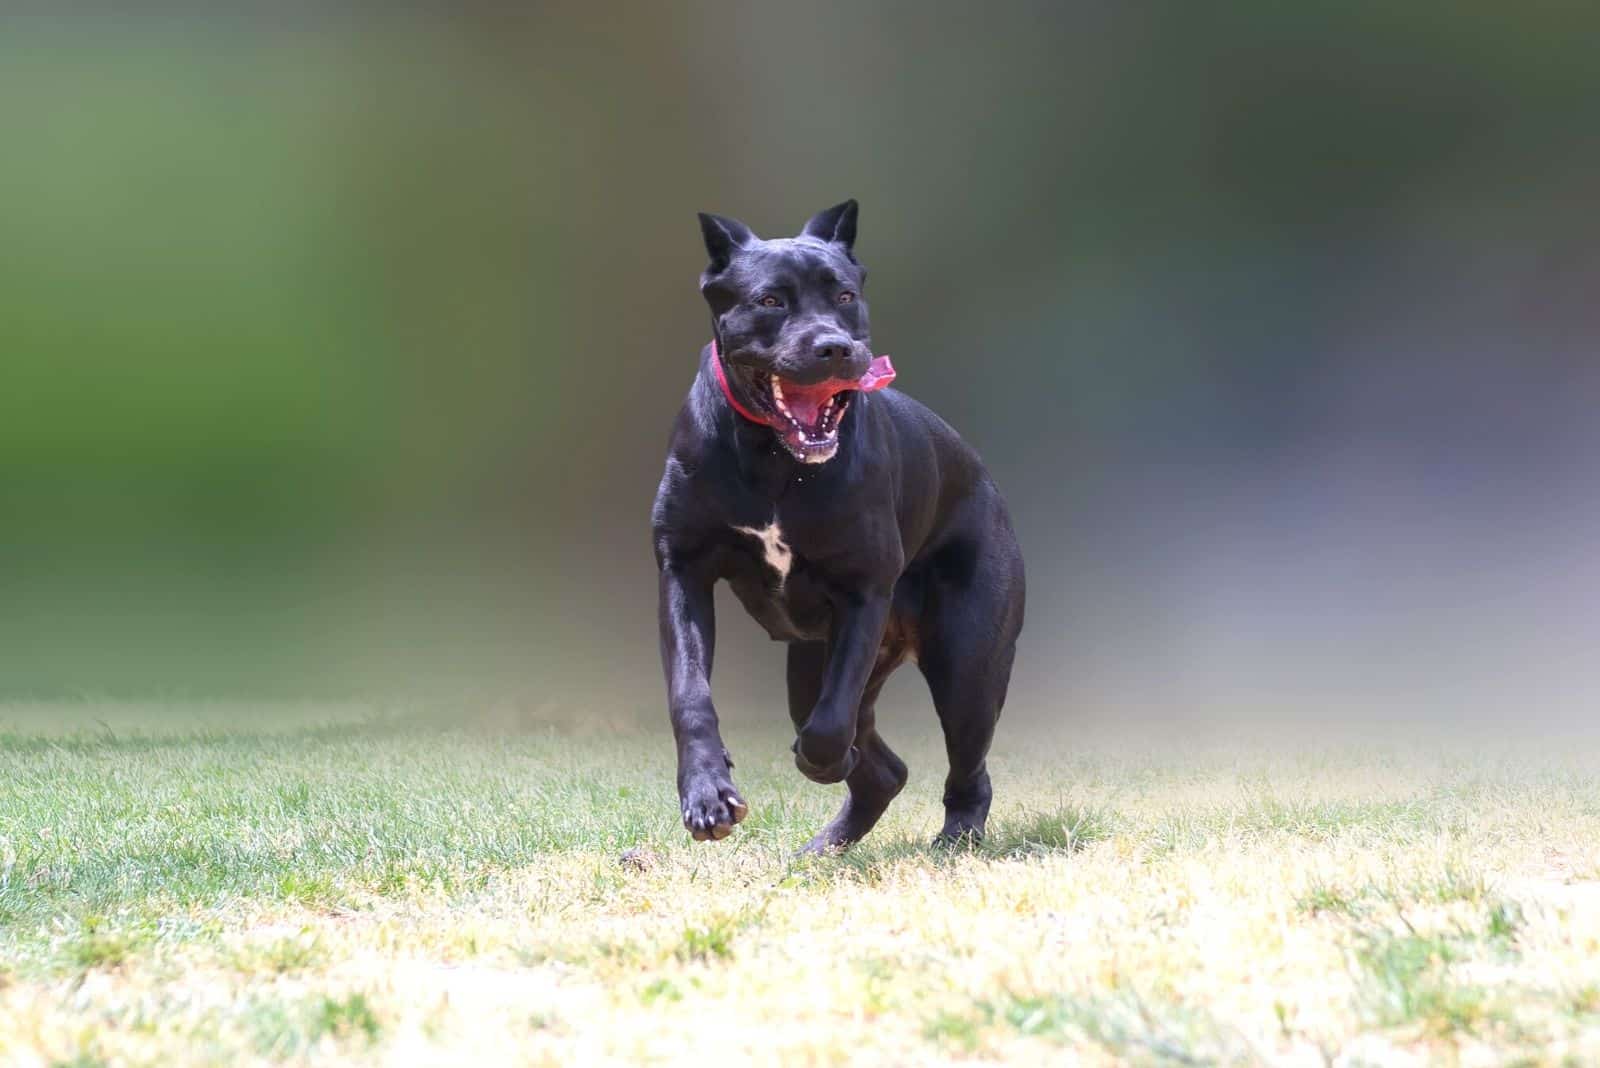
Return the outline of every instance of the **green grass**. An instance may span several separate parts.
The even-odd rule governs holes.
[[[1064,803],[1050,810],[1027,810],[1011,817],[987,836],[984,844],[988,849],[1010,856],[1022,856],[1053,851],[1074,852],[1111,836],[1114,822],[1110,813],[1100,808]]]
[[[720,1052],[736,1060],[890,1063],[953,1059],[1171,1064],[1600,1059],[1600,753],[1588,744],[1373,743],[1295,748],[1222,737],[1202,747],[1135,736],[1065,737],[1014,727],[1002,734],[992,761],[997,795],[986,842],[970,850],[934,850],[942,753],[930,721],[923,737],[897,726],[914,779],[871,839],[840,857],[794,855],[841,798],[798,777],[779,732],[728,732],[751,817],[724,843],[692,844],[679,826],[667,729],[488,731],[409,716],[296,712],[280,729],[270,709],[220,728],[217,712],[155,716],[103,707],[1,709],[0,856],[0,1063],[72,1064],[671,1061]]]

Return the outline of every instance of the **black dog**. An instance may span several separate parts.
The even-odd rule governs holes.
[[[676,423],[652,518],[660,580],[660,639],[677,754],[682,820],[696,840],[725,837],[749,810],[733,784],[709,688],[714,644],[713,585],[725,578],[747,610],[774,639],[788,643],[787,684],[797,766],[819,783],[847,782],[849,798],[806,849],[842,848],[866,835],[907,781],[907,769],[874,728],[874,702],[887,677],[906,659],[915,659],[927,681],[942,725],[949,762],[942,841],[982,837],[992,795],[985,760],[1006,693],[1024,608],[1023,563],[1002,497],[975,454],[946,423],[908,396],[881,390],[895,375],[886,357],[872,358],[862,268],[853,255],[858,205],[851,200],[814,216],[796,238],[763,241],[737,220],[700,215],[710,263],[700,285],[712,311],[714,336]]]

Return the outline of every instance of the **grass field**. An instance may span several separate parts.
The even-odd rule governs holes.
[[[1313,743],[1168,731],[1072,738],[1018,728],[1002,734],[993,763],[997,799],[986,844],[971,852],[933,851],[941,758],[932,729],[903,745],[913,782],[869,841],[843,857],[793,857],[840,796],[800,779],[780,733],[729,732],[751,818],[723,843],[692,844],[678,824],[666,729],[449,729],[344,709],[194,711],[194,720],[121,707],[0,706],[0,1064],[640,1063],[725,1055],[729,1063],[906,1064],[1010,1059],[1022,1063],[1600,1063],[1600,746],[1592,740],[1511,744],[1505,739]]]

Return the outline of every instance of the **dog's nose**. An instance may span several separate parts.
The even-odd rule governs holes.
[[[829,339],[817,343],[812,351],[815,359],[824,360],[841,361],[849,355],[851,347],[847,341],[840,339]]]

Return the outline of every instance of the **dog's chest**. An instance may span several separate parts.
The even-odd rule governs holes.
[[[774,572],[780,584],[786,580],[793,564],[793,553],[775,516],[772,521],[763,527],[735,526],[736,531],[756,539],[760,544],[764,563]]]
[[[814,640],[825,637],[831,612],[824,590],[806,566],[804,557],[796,551],[777,516],[773,516],[766,525],[733,525],[739,549],[728,583],[748,612],[774,639],[783,641]]]

